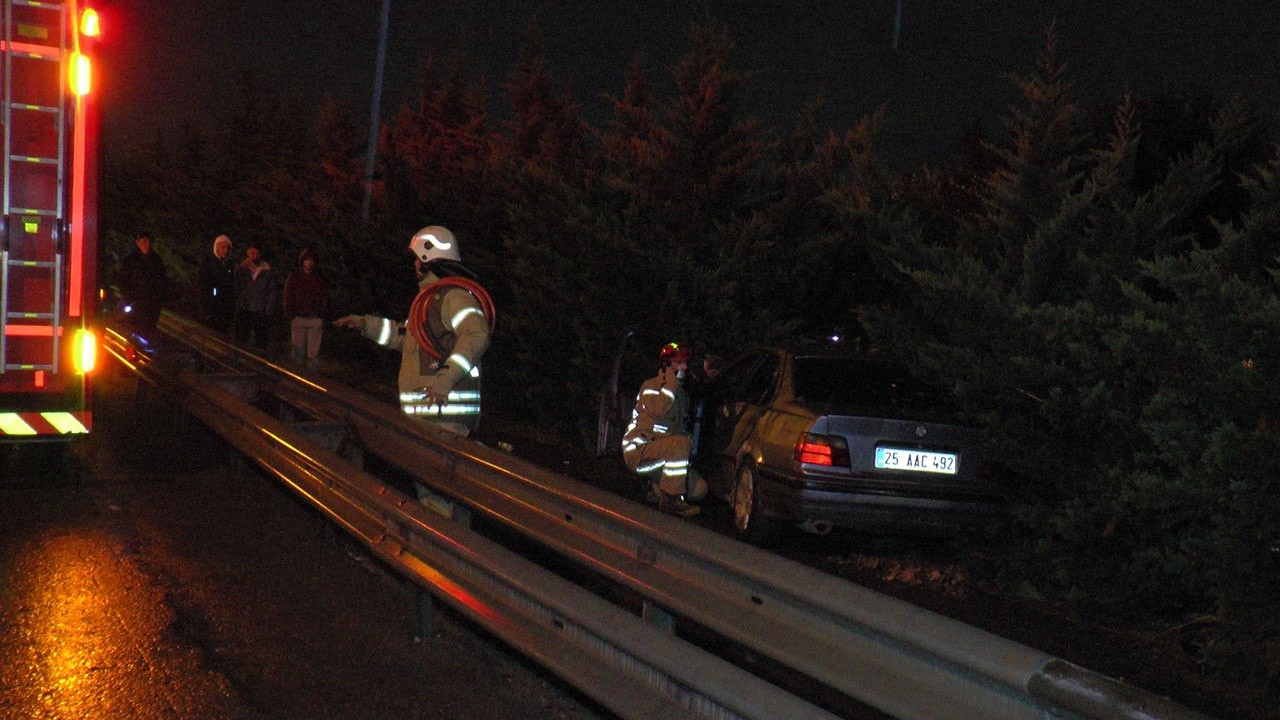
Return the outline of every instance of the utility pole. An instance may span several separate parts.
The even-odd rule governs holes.
[[[903,0],[897,0],[895,13],[893,33],[891,43],[891,49],[896,52],[898,50],[902,18]]]
[[[383,0],[380,27],[380,35],[375,67],[375,74],[371,107],[369,140],[368,141],[365,178],[365,192],[362,207],[362,218],[366,223],[369,219],[376,154],[380,125],[380,110],[384,76],[391,0]]]

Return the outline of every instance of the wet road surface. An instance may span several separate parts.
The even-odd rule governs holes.
[[[277,484],[259,474],[194,422],[185,426],[160,403],[134,399],[126,387],[116,387],[97,404],[98,433],[76,447],[73,473],[48,468],[54,454],[23,448],[0,479],[0,719],[53,718],[563,718],[571,720],[611,717],[563,684],[547,676],[440,605],[429,638],[415,641],[414,587],[373,561],[347,537],[330,533],[319,517]]]

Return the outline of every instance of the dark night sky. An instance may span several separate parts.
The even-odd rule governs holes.
[[[898,50],[892,50],[895,0],[707,0],[712,16],[726,22],[737,45],[736,68],[754,73],[747,87],[748,111],[777,128],[787,129],[805,104],[825,89],[829,127],[840,132],[884,103],[889,111],[880,151],[891,159],[910,162],[945,156],[957,135],[974,120],[995,124],[1017,97],[1008,76],[1030,74],[1048,22],[1057,19],[1059,54],[1084,100],[1200,83],[1221,99],[1239,91],[1260,105],[1274,123],[1280,112],[1280,79],[1276,50],[1280,29],[1280,2],[1251,0],[905,0]],[[317,99],[326,93],[348,101],[360,119],[368,119],[381,0],[186,0],[100,0],[108,34],[103,43],[106,142],[117,141],[124,132],[170,128],[183,118],[218,118],[233,94],[235,78],[246,70],[265,89]],[[387,118],[414,82],[423,57],[461,49],[469,60],[471,77],[496,85],[506,80],[525,29],[537,15],[553,77],[580,103],[586,120],[599,124],[609,117],[601,93],[620,94],[628,61],[644,51],[654,84],[670,81],[669,68],[688,47],[683,32],[703,4],[665,0],[393,0],[382,116]],[[500,115],[504,98],[496,89],[489,94],[493,111]]]

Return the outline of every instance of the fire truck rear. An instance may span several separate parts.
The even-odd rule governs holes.
[[[98,344],[94,327],[97,302],[96,109],[91,102],[93,43],[99,32],[97,14],[81,0],[2,0],[0,118],[3,143],[0,228],[0,455],[8,443],[70,440],[92,430],[91,385]]]

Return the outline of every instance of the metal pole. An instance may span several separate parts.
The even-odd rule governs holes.
[[[897,0],[894,23],[894,28],[891,43],[891,50],[898,51],[902,17],[903,0]]]
[[[367,222],[369,218],[379,127],[380,110],[383,85],[391,0],[383,0],[380,27],[380,36],[375,66],[375,75],[371,107],[369,139],[368,143],[365,178],[365,192],[362,207],[362,219]]]

